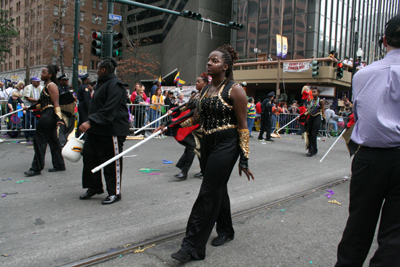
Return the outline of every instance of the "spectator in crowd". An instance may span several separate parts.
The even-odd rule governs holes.
[[[344,60],[341,62],[344,64],[349,64],[349,57],[346,56]]]
[[[310,85],[308,82],[302,89],[301,93],[302,95],[302,104],[303,102],[305,106],[306,106],[309,100],[310,101],[312,98],[312,94],[310,90]]]
[[[274,106],[273,104],[272,111],[272,129],[276,129],[276,123],[278,119],[279,114],[282,113],[282,108],[277,104],[277,100],[275,98],[273,101]]]
[[[161,106],[165,105],[164,104],[164,98],[161,93],[161,88],[158,87],[155,92],[151,99],[150,114],[150,121],[153,121],[159,118],[161,113]],[[152,126],[156,128],[159,126],[159,121]]]
[[[6,101],[7,100],[11,97],[12,92],[15,91],[13,84],[14,83],[9,82],[7,85],[7,87],[4,91],[4,95]]]
[[[257,117],[258,116],[260,116],[262,112],[261,101],[262,100],[258,99],[256,105],[255,104],[256,110]]]
[[[7,113],[13,112],[14,111],[18,109],[18,105],[20,105],[22,109],[23,107],[24,109],[24,103],[20,96],[20,93],[16,91],[14,91],[11,96],[8,100],[7,109]],[[11,129],[11,126],[13,123],[10,118],[9,122],[9,126]],[[12,114],[8,117],[11,118]]]
[[[140,87],[136,89],[137,96],[136,94],[136,96],[133,104],[139,105],[143,105],[141,106],[137,106],[135,109],[135,128],[139,129],[144,126],[143,125],[146,113],[146,109],[145,105],[149,105],[148,104],[144,99],[144,88]],[[137,133],[140,134],[140,133],[141,132]]]
[[[24,99],[27,106],[31,106],[37,102],[40,96],[41,92],[43,88],[40,84],[40,79],[36,76],[31,78],[31,84],[25,87],[23,94]],[[25,128],[30,129],[36,127],[37,121],[38,123],[36,116],[35,117],[31,111],[27,111],[26,114]],[[27,141],[32,141],[35,132],[33,131],[25,131],[24,134]]]
[[[152,98],[156,91],[160,86],[160,83],[158,79],[154,79],[152,89],[151,87],[150,94],[150,103],[152,103],[152,99],[154,98]]]
[[[336,117],[337,117],[333,109],[333,105],[329,105],[331,106],[325,110],[326,122],[326,123],[328,127],[327,136],[331,138],[330,133],[332,127],[332,125],[334,130],[336,133],[338,129],[337,125],[337,122],[333,119]]]
[[[289,107],[288,111],[289,109],[289,113],[294,114],[299,114],[299,107],[298,102],[297,100],[293,100],[292,105]]]
[[[253,97],[249,97],[248,99],[247,110],[247,123],[249,131],[250,138],[254,137],[251,135],[253,128],[256,115],[256,112],[254,103],[254,99]]]
[[[19,81],[15,87],[15,88],[20,94],[21,99],[23,96],[23,91],[25,87],[25,83],[23,81]]]
[[[168,110],[172,108],[174,103],[173,100],[173,98],[172,98],[174,94],[173,91],[169,91],[167,95],[167,96],[164,101],[166,106],[167,104],[168,106]]]
[[[177,104],[178,106],[184,103],[184,94],[183,93],[179,93],[178,98],[176,101],[177,101]]]
[[[282,104],[282,108],[280,109],[282,109],[282,113],[285,114],[289,114],[290,113],[287,107],[287,103],[286,102]]]

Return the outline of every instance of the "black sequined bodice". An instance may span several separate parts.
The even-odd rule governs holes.
[[[51,99],[47,88],[50,84],[50,82],[42,91],[39,98],[40,99],[41,109],[42,110],[43,110],[49,107],[53,107],[54,106]]]
[[[204,131],[206,135],[214,133],[214,132],[237,127],[237,121],[230,96],[231,89],[235,82],[230,82],[224,86],[224,88],[219,91],[218,95],[214,96],[203,96],[198,103],[198,109],[200,118],[200,122]]]

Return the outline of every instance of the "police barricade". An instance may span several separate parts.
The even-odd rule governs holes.
[[[137,130],[149,124],[153,121],[156,120],[166,114],[169,109],[168,105],[159,106],[157,110],[156,106],[150,105],[128,104],[128,107],[130,115],[130,130],[133,131]],[[170,117],[171,116],[167,116],[152,124],[145,129],[147,130],[154,130],[160,125],[169,121]]]
[[[298,120],[294,120],[298,115],[299,114],[295,114],[291,113],[287,114],[282,113],[278,115],[272,114],[272,132],[279,129],[280,128],[285,125],[288,124],[286,127],[279,132],[280,134],[291,133],[296,133],[294,134],[300,133],[300,124]],[[295,121],[291,122],[293,120]]]
[[[18,137],[21,132],[31,132],[33,137],[33,134],[36,129],[38,118],[34,115],[32,111],[21,111],[7,116],[0,119],[0,132],[5,133],[11,137],[14,138]],[[0,116],[7,114],[7,109],[4,110],[3,106],[1,111]],[[18,104],[18,109],[22,108]]]

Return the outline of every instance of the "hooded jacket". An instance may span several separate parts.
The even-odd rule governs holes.
[[[88,119],[91,123],[91,127],[87,132],[94,134],[110,136],[125,136],[129,135],[129,112],[126,104],[127,94],[124,83],[116,77],[115,73],[111,73],[99,78],[94,95],[93,95],[89,109],[89,114]]]

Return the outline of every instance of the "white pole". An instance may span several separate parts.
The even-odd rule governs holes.
[[[92,173],[95,173],[100,170],[104,167],[110,164],[120,158],[134,149],[140,146],[156,136],[162,132],[162,130],[159,130],[151,135],[147,138],[129,148],[116,156],[112,158],[100,165],[91,170]],[[165,127],[166,130],[169,127]]]
[[[134,134],[136,134],[140,132],[142,130],[148,127],[154,123],[160,120],[169,115],[167,112],[166,114],[155,120],[151,122],[145,126],[141,128],[134,132]]]
[[[279,133],[280,129],[281,130],[287,126],[294,121],[299,117],[301,116],[299,114],[298,116],[285,125],[280,128],[279,130],[275,130],[275,132]]]
[[[340,134],[332,145],[322,158],[320,161],[321,163],[330,151],[335,145],[343,134],[345,133],[347,129],[344,129],[341,134]]]
[[[24,110],[23,108],[19,109],[14,111],[1,116],[0,117],[1,118],[6,117],[12,114],[17,113]]]

